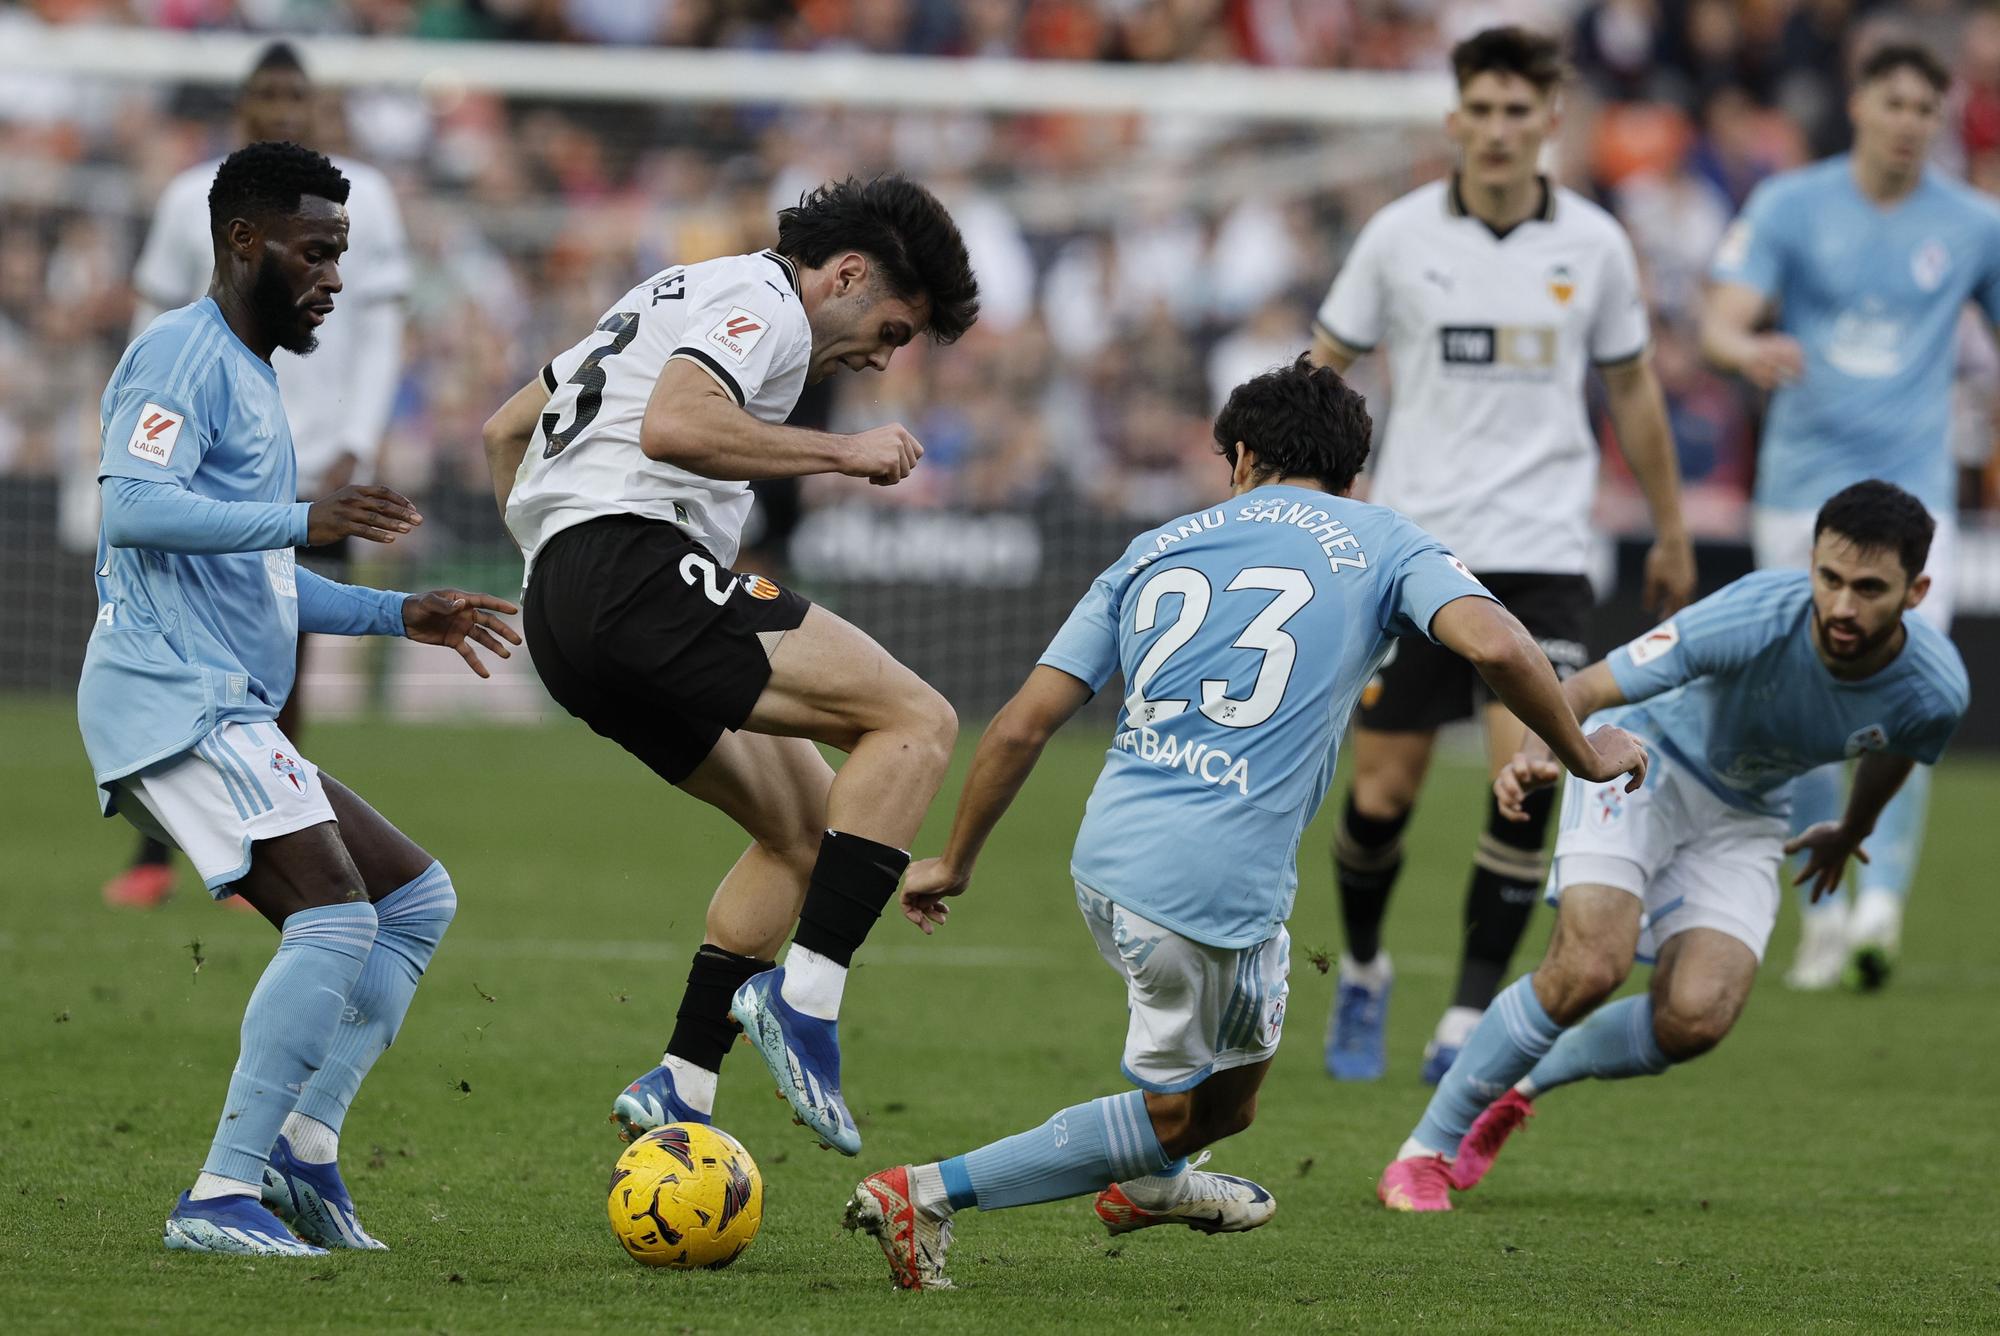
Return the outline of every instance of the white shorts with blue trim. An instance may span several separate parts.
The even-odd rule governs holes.
[[[1602,784],[1566,780],[1548,899],[1555,904],[1566,887],[1584,884],[1607,885],[1638,896],[1645,905],[1639,955],[1650,961],[1670,938],[1695,927],[1713,928],[1746,944],[1761,962],[1781,904],[1778,880],[1789,825],[1784,818],[1733,808],[1655,748],[1645,784],[1637,793],[1623,793],[1623,779]]]
[[[319,772],[272,723],[227,723],[220,725],[183,754],[146,771],[115,781],[120,790],[117,810],[144,833],[182,849],[217,900],[231,895],[229,887],[249,870],[252,844],[336,819],[324,791]]]
[[[1215,1073],[1264,1061],[1276,1054],[1289,990],[1289,934],[1281,927],[1274,937],[1247,948],[1214,947],[1179,935],[1077,883],[1077,901],[1102,955],[1127,983],[1129,1019],[1121,1069],[1127,1079],[1143,1090],[1171,1094],[1191,1089]]]

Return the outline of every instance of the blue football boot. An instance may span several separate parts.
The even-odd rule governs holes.
[[[366,1250],[387,1250],[387,1246],[367,1233],[359,1223],[354,1204],[335,1163],[317,1164],[298,1159],[287,1137],[280,1135],[274,1146],[263,1178],[263,1201],[291,1226],[298,1236],[325,1249]]]
[[[611,1120],[619,1125],[619,1140],[629,1143],[655,1128],[672,1123],[711,1123],[711,1115],[695,1110],[679,1097],[670,1068],[661,1065],[644,1074],[627,1086],[615,1100]]]
[[[1394,975],[1385,951],[1363,968],[1342,955],[1335,1002],[1325,1050],[1325,1065],[1330,1075],[1341,1081],[1379,1081],[1386,1069],[1385,1036],[1387,1008]]]
[[[862,1141],[840,1092],[840,1060],[836,1023],[807,1016],[786,1004],[780,993],[785,969],[778,967],[753,976],[736,991],[730,1010],[771,1071],[781,1096],[790,1103],[798,1120],[818,1136],[824,1145],[851,1156],[859,1153]]]
[[[193,1201],[183,1192],[165,1223],[163,1238],[166,1249],[263,1257],[326,1255],[326,1250],[301,1241],[257,1199],[239,1194]]]

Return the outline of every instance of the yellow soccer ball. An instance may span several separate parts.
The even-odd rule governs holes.
[[[750,1246],[760,1228],[764,1196],[761,1175],[747,1150],[730,1135],[705,1124],[674,1123],[650,1131],[631,1144],[616,1162],[609,1184],[608,1212],[613,1234],[632,1257],[644,1265],[678,1269],[718,1269],[728,1266]]]

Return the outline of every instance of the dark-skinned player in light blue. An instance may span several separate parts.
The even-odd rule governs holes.
[[[275,348],[310,353],[340,290],[338,262],[347,245],[346,180],[324,157],[290,144],[258,143],[234,153],[219,167],[208,199],[215,273],[205,298],[156,318],[125,352],[103,396],[98,611],[78,690],[79,722],[104,811],[184,850],[216,899],[238,894],[281,931],[278,950],[247,1000],[240,1049],[210,1151],[194,1186],[176,1202],[163,1231],[167,1248],[269,1257],[384,1247],[363,1229],[336,1165],[340,1128],[362,1080],[397,1034],[420,978],[455,912],[456,894],[443,866],[295,748],[275,722],[293,686],[297,634],[394,635],[454,648],[481,677],[488,674],[474,646],[504,657],[520,637],[496,615],[516,609],[493,596],[447,589],[416,595],[341,585],[294,565],[294,547],[354,537],[391,543],[422,522],[407,500],[385,487],[349,485],[314,503],[296,502],[296,457],[270,359]]]

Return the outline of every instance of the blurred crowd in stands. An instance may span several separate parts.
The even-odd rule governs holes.
[[[954,349],[910,348],[886,376],[841,377],[827,411],[835,428],[902,420],[928,445],[924,466],[901,488],[844,489],[888,505],[1026,506],[1063,492],[1130,516],[1165,514],[1214,496],[1223,478],[1209,451],[1207,417],[1234,382],[1307,346],[1309,321],[1355,230],[1376,207],[1450,167],[1440,132],[1187,124],[1109,116],[1016,116],[508,101],[471,91],[358,90],[326,96],[319,145],[373,161],[396,182],[417,262],[402,386],[382,471],[405,488],[485,485],[478,429],[485,416],[639,277],[668,263],[767,245],[776,208],[825,177],[898,169],[926,180],[955,208],[985,291],[981,323]],[[86,21],[294,33],[310,66],[312,33],[1158,62],[1193,61],[1370,69],[1440,70],[1452,41],[1498,21],[1566,31],[1575,68],[1553,166],[1562,181],[1612,207],[1634,236],[1655,314],[1655,345],[1698,533],[1736,535],[1753,467],[1757,397],[1701,364],[1692,331],[1706,263],[1732,214],[1763,176],[1845,146],[1844,81],[1857,49],[1892,29],[1930,42],[1958,70],[1938,166],[2000,190],[2000,6],[1940,0],[799,0],[0,0],[0,43],[20,24]],[[234,146],[227,92],[51,76],[0,80],[0,474],[61,474],[95,451],[96,397],[130,331],[129,271],[157,192],[178,169]],[[1991,343],[1967,321],[1957,431],[1964,505],[1994,506]],[[1607,463],[1606,525],[1642,522],[1629,480]],[[1380,411],[1388,388],[1373,358],[1356,370]],[[1203,187],[1224,162],[1238,170],[1226,192]]]

